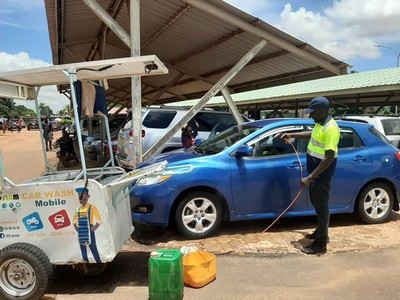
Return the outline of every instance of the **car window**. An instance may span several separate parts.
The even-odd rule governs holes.
[[[364,145],[358,134],[354,132],[355,131],[351,128],[345,128],[341,127],[340,130],[340,138],[338,146],[339,149],[358,148],[364,146]]]
[[[109,121],[109,127],[110,129],[114,129],[120,127],[124,123],[125,119],[126,118],[115,118]]]
[[[391,144],[391,142],[379,131],[374,127],[370,127],[372,128],[369,128],[369,131],[383,141],[387,144]]]
[[[235,120],[232,114],[228,113],[222,113],[202,112],[198,112],[195,117],[196,120],[199,126],[198,132],[199,131],[204,131],[209,132],[219,123],[234,123],[236,124]]]
[[[385,135],[400,135],[400,119],[383,119],[381,120]]]
[[[148,113],[143,121],[143,126],[147,127],[148,128],[154,128],[163,129],[168,128],[168,127],[171,123],[177,113],[176,111],[169,111],[163,110],[157,111],[153,110]]]
[[[304,126],[291,126],[289,127],[280,128],[271,132],[269,132],[262,136],[255,139],[248,144],[253,147],[254,157],[261,157],[278,155],[289,154],[295,153],[295,149],[299,152],[303,152],[305,148],[303,145],[307,142],[300,139],[291,138],[291,144],[286,142],[279,137],[275,137],[278,132],[283,133],[294,133],[298,132],[303,131]]]
[[[226,148],[231,146],[245,137],[262,128],[261,127],[248,125],[239,125],[232,127],[209,139],[208,139],[196,147],[195,146],[195,151],[201,154],[209,155],[218,153]]]

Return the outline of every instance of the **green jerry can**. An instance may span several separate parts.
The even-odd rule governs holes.
[[[179,300],[183,298],[184,285],[183,274],[183,261],[181,252],[179,250],[167,249],[159,249],[156,251],[151,252],[148,264],[149,282],[149,296],[150,300]]]

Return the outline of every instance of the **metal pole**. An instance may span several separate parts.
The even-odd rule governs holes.
[[[141,102],[141,76],[135,76],[131,78],[131,93],[132,97],[131,101],[132,113],[132,118],[133,142],[133,151],[132,156],[133,160],[134,168],[140,163],[142,162],[142,138],[141,134],[142,130]],[[140,0],[130,0],[130,33],[131,31],[130,40],[131,56],[136,57],[140,56]]]

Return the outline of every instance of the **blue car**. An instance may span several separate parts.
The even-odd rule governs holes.
[[[246,123],[232,127],[197,145],[192,148],[161,154],[143,163],[139,168],[164,160],[168,162],[164,171],[146,177],[132,183],[130,197],[133,221],[152,225],[167,226],[175,223],[181,234],[190,239],[200,239],[215,234],[222,221],[236,221],[269,218],[276,218],[286,209],[299,192],[301,176],[308,176],[305,169],[307,140],[291,139],[292,144],[287,144],[279,138],[273,138],[279,132],[296,132],[313,130],[314,122],[310,119],[269,119]],[[386,221],[393,210],[399,211],[400,167],[400,151],[396,148],[378,131],[371,125],[352,122],[338,121],[341,132],[337,168],[331,186],[330,210],[332,214],[343,213],[357,213],[361,220],[367,223],[380,223]],[[289,217],[315,215],[315,211],[309,200],[309,191],[305,188],[294,204],[284,216]]]

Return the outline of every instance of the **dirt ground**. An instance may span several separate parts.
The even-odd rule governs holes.
[[[42,174],[45,170],[44,158],[41,143],[41,136],[39,130],[31,130],[29,131],[25,128],[23,128],[20,133],[16,132],[6,131],[6,133],[0,132],[0,148],[5,168],[6,176],[14,182],[19,183]],[[54,151],[47,152],[49,164],[54,165],[57,161],[55,152]],[[53,134],[53,142],[61,136],[61,131],[55,131]]]

